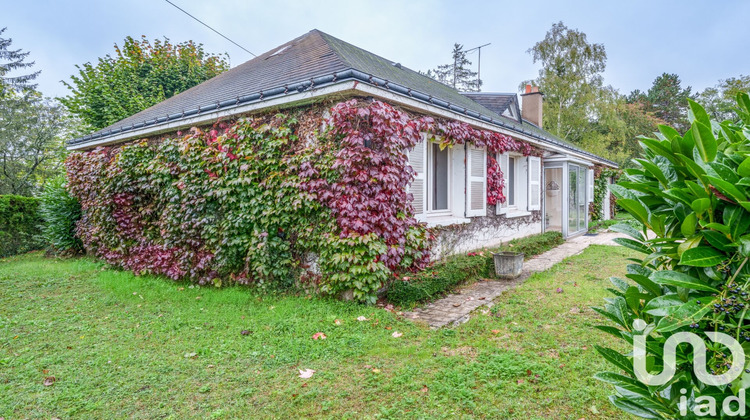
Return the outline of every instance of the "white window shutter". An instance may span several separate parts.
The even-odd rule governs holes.
[[[540,210],[541,192],[540,186],[541,182],[541,159],[538,157],[530,156],[528,159],[529,165],[528,174],[529,186],[528,211],[536,210]]]
[[[413,205],[415,213],[418,219],[424,216],[427,202],[426,195],[427,186],[426,177],[427,155],[427,141],[423,139],[412,148],[409,152],[408,157],[409,163],[415,171],[415,177],[410,186],[408,192],[413,195]]]
[[[508,185],[509,179],[507,171],[509,167],[509,156],[506,152],[502,154],[498,154],[497,161],[500,167],[501,171],[503,175],[503,194],[506,198],[504,202],[496,204],[496,214],[504,214],[507,210],[508,204],[508,200],[507,198],[509,189]]]
[[[593,202],[594,200],[594,170],[592,169],[588,169],[587,172],[587,184],[588,198],[587,202]]]
[[[486,216],[486,208],[487,196],[486,165],[487,161],[486,150],[469,145],[467,149],[468,154],[466,158],[467,172],[467,176],[466,195],[467,199],[466,206],[466,217]]]

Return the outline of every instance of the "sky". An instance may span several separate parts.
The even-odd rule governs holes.
[[[228,0],[171,0],[178,5],[252,52],[259,55],[315,28],[415,70],[426,70],[451,61],[451,50],[454,43],[463,44],[466,49],[489,43],[481,52],[481,71],[484,92],[516,92],[521,81],[537,77],[539,66],[526,51],[543,38],[554,22],[561,21],[570,28],[585,32],[589,42],[604,44],[608,57],[603,80],[625,94],[635,89],[647,90],[657,76],[665,72],[678,74],[684,86],[692,86],[694,92],[715,85],[719,80],[750,73],[750,57],[747,53],[750,36],[750,1],[674,1],[606,0],[570,2],[541,0],[533,1],[478,1],[380,0],[376,1]],[[77,72],[76,66],[114,52],[114,44],[121,44],[125,36],[156,38],[167,37],[174,42],[193,40],[203,44],[206,52],[229,53],[232,68],[252,58],[249,54],[193,20],[163,0],[64,0],[0,0],[0,28],[8,27],[3,36],[13,38],[13,48],[32,52],[30,58],[42,72],[38,79],[39,89],[47,96],[64,96],[70,92],[61,82]],[[476,53],[468,57],[477,66]]]

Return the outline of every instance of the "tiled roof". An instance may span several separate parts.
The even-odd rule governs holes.
[[[513,93],[498,93],[476,92],[462,92],[462,94],[494,112],[499,115],[503,115],[511,107],[516,105],[517,94]]]
[[[509,129],[604,160],[599,157],[578,148],[529,123],[501,116],[501,108],[475,100],[448,86],[417,72],[317,30],[313,30],[308,33],[271,50],[194,87],[101,130],[69,142],[70,145],[84,145],[90,141],[102,139],[135,129],[147,127],[169,121],[177,121],[206,111],[230,107],[253,100],[262,100],[265,96],[285,94],[296,86],[303,90],[309,88],[315,80],[335,81],[337,77],[342,80],[347,77],[366,81],[376,79],[396,85],[409,92],[414,92],[440,106],[491,122]]]

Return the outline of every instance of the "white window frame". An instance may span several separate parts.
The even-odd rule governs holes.
[[[452,169],[452,148],[448,147],[444,149],[447,153],[447,199],[448,209],[433,210],[434,192],[433,186],[434,160],[434,145],[439,145],[439,143],[434,141],[427,142],[427,154],[426,152],[427,161],[425,165],[426,191],[425,197],[426,201],[426,214],[429,216],[448,216],[452,215],[452,199],[453,201],[452,192]]]
[[[518,217],[530,215],[531,203],[529,194],[531,177],[529,172],[531,168],[530,158],[514,152],[497,154],[497,160],[503,172],[504,185],[503,192],[506,198],[505,202],[501,203],[496,206],[496,215],[504,214],[508,217]],[[508,169],[511,157],[514,159],[514,204],[510,206],[510,186],[509,181],[510,174],[506,173]],[[539,163],[541,170],[541,160]]]

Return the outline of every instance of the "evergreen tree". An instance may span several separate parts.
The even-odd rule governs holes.
[[[655,79],[650,89],[645,93],[638,90],[633,91],[628,97],[628,103],[640,103],[646,112],[651,112],[659,119],[663,121],[667,124],[683,132],[689,128],[687,117],[688,99],[692,98],[691,93],[691,87],[682,88],[679,76],[675,74],[664,73]]]
[[[466,52],[461,44],[455,43],[452,53],[453,62],[439,66],[433,70],[429,70],[424,74],[442,83],[450,86],[460,91],[476,92],[480,91],[482,82],[477,77],[477,73],[470,69],[472,62],[466,58]]]
[[[34,80],[40,73],[40,71],[22,75],[10,76],[9,73],[15,70],[27,69],[33,66],[35,62],[24,62],[30,53],[19,49],[15,50],[11,50],[12,39],[1,37],[7,28],[2,28],[0,31],[0,97],[4,96],[9,89],[23,89],[32,90],[36,88],[36,84],[29,83]]]

